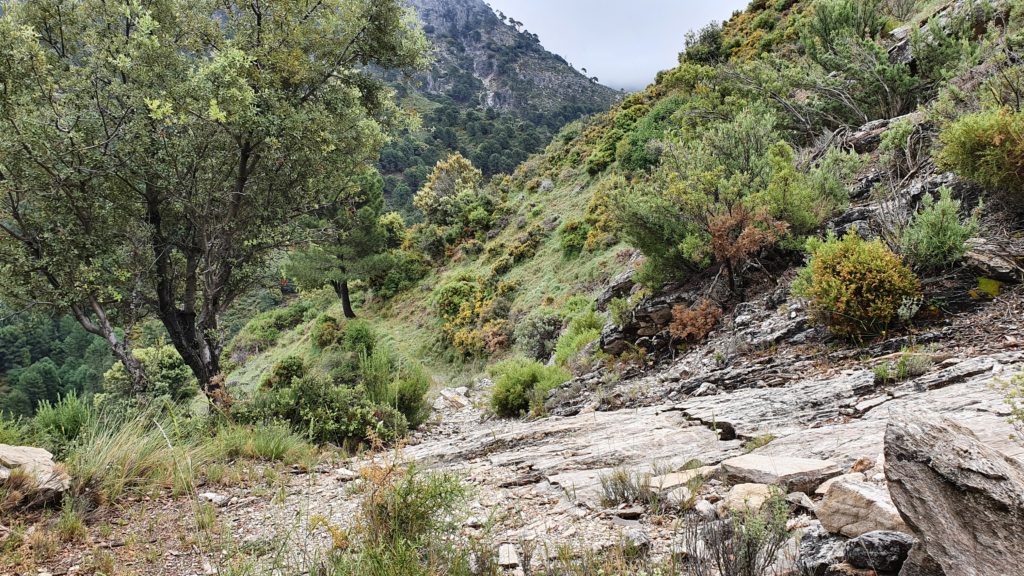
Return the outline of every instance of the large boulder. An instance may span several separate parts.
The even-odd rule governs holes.
[[[823,527],[830,532],[850,537],[856,537],[866,533],[879,530],[905,532],[906,527],[896,508],[883,488],[867,483],[848,480],[835,482],[824,497],[816,510],[816,514]]]
[[[42,503],[55,499],[70,487],[70,477],[54,461],[51,453],[40,448],[0,444],[0,485],[7,484],[21,495],[21,501],[28,503]],[[19,479],[16,487],[14,477]]]
[[[830,461],[791,457],[749,454],[725,460],[721,464],[722,472],[731,483],[755,483],[777,485],[783,487],[790,492],[798,492],[811,493],[825,481],[842,473],[838,465]]]
[[[891,419],[885,435],[885,472],[892,498],[909,528],[916,534],[928,555],[948,574],[962,576],[989,576],[999,574],[1021,574],[1024,550],[1024,476],[1024,466],[985,445],[968,429],[934,412],[899,413]]]

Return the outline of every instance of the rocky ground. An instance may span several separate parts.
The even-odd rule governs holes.
[[[907,530],[889,497],[884,471],[884,443],[887,426],[895,416],[924,411],[949,418],[970,430],[987,446],[1024,463],[1024,445],[1014,439],[1000,383],[1024,368],[1024,356],[1016,331],[1022,314],[1019,289],[921,333],[850,352],[815,343],[799,304],[745,306],[707,344],[689,351],[655,374],[616,382],[601,373],[568,385],[552,411],[564,414],[530,421],[495,420],[486,409],[490,385],[485,381],[473,389],[444,390],[435,403],[435,420],[402,451],[400,457],[432,468],[456,472],[475,488],[465,532],[514,549],[521,564],[525,553],[537,563],[563,546],[603,549],[627,540],[649,546],[653,554],[668,554],[678,545],[680,525],[674,516],[631,505],[613,506],[604,501],[601,480],[618,470],[651,477],[658,489],[680,500],[692,495],[678,491],[692,476],[670,474],[699,465],[708,479],[693,496],[698,509],[710,515],[764,494],[764,484],[786,484],[794,513],[792,526],[815,532],[819,519],[828,531],[852,538],[874,530]],[[361,463],[355,461],[338,471],[294,478],[284,499],[263,499],[225,506],[222,515],[243,542],[273,541],[286,533],[310,543],[300,519],[319,514],[341,527],[351,522],[357,505],[351,490]],[[921,372],[900,381],[877,382],[874,366],[910,354],[926,355]],[[329,532],[320,529],[311,536],[326,544]],[[721,349],[733,347],[725,362]],[[841,476],[822,488],[824,480]]]
[[[531,563],[536,566],[565,547],[600,550],[630,542],[657,556],[685,552],[680,517],[674,511],[607,502],[601,480],[619,472],[645,484],[670,503],[683,503],[710,520],[731,509],[758,505],[770,495],[769,484],[784,487],[791,512],[790,527],[802,533],[805,557],[822,556],[819,568],[843,562],[846,538],[857,538],[858,550],[876,544],[888,552],[910,547],[909,528],[890,497],[885,461],[887,426],[909,414],[928,413],[928,420],[950,419],[974,433],[980,447],[1024,464],[1024,445],[1014,439],[1000,384],[1024,369],[1024,353],[1018,340],[1024,290],[1018,287],[919,331],[860,349],[832,346],[810,327],[799,303],[769,295],[739,308],[705,344],[688,350],[644,376],[618,378],[631,369],[603,369],[569,383],[551,398],[551,416],[532,420],[496,420],[486,408],[490,384],[440,391],[432,421],[400,451],[383,455],[458,474],[473,490],[463,536],[488,542],[512,572]],[[132,574],[212,574],[239,563],[307,566],[332,543],[332,529],[351,527],[359,503],[360,471],[368,459],[324,463],[315,471],[252,468],[233,488],[200,487],[197,500],[167,498],[124,503],[93,525],[88,542],[67,550],[38,574],[88,573],[98,549]],[[903,379],[879,380],[876,366],[913,356],[915,369]],[[200,504],[216,510],[214,520],[201,527],[196,520]],[[795,540],[780,553],[780,566],[789,566],[798,549]],[[866,572],[826,572],[824,568],[815,574],[870,574]]]

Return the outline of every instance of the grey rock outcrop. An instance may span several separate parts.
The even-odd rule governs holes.
[[[980,576],[1024,574],[1024,533],[1019,529],[1024,523],[1024,465],[985,445],[966,427],[932,412],[920,411],[899,413],[890,420],[885,437],[885,472],[892,497],[908,526],[921,541],[923,549],[946,573],[961,576]]]
[[[8,482],[18,470],[30,478],[34,485],[17,487],[18,492],[22,494],[21,502],[42,503],[53,500],[65,492],[70,487],[70,477],[54,462],[52,453],[40,448],[0,444],[0,486]]]

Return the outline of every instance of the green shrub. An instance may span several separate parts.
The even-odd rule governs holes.
[[[942,187],[937,201],[930,194],[924,197],[921,211],[917,213],[902,235],[901,242],[902,250],[907,259],[918,269],[930,271],[941,270],[959,262],[967,252],[966,242],[979,230],[976,216],[962,222],[960,213],[961,202],[953,199],[949,187]]]
[[[75,394],[71,393],[63,396],[54,405],[45,399],[40,402],[33,420],[34,426],[44,435],[53,454],[59,459],[63,459],[70,453],[77,442],[81,433],[92,425],[96,415],[89,403]]]
[[[19,418],[9,418],[0,414],[0,444],[17,445],[23,445],[29,443],[30,433],[27,425]]]
[[[174,347],[170,345],[160,344],[152,347],[136,349],[132,353],[141,363],[145,373],[148,386],[144,393],[147,398],[169,397],[174,403],[180,403],[196,395],[199,390],[196,378]],[[135,395],[132,382],[121,363],[116,363],[104,374],[103,383],[104,392],[118,399],[134,399]]]
[[[417,364],[412,363],[402,366],[398,377],[393,384],[393,393],[396,408],[404,415],[410,428],[416,429],[429,418],[431,411],[430,405],[427,401],[427,395],[432,387],[433,381],[429,373],[421,366]]]
[[[801,271],[793,286],[794,294],[809,299],[816,318],[834,333],[844,337],[861,337],[884,332],[899,316],[900,308],[919,297],[920,283],[913,273],[880,240],[864,241],[853,230],[841,239],[830,236],[825,242],[815,239],[808,241],[809,265]]]
[[[529,358],[537,360],[545,360],[551,356],[563,325],[563,316],[556,311],[546,308],[539,308],[530,312],[517,324],[513,334],[513,340],[517,349]]]
[[[363,387],[336,386],[327,379],[307,376],[296,381],[292,387],[258,392],[251,400],[236,406],[233,413],[237,421],[248,424],[263,424],[281,421],[289,423],[294,431],[317,443],[332,443],[343,446],[361,445],[372,434],[385,442],[391,442],[408,434],[408,424],[404,416],[393,407],[374,404],[369,400]]]
[[[249,357],[266,350],[274,345],[282,332],[294,328],[307,319],[306,317],[313,307],[313,303],[304,299],[298,299],[287,306],[275,309],[259,314],[248,321],[225,348],[223,355],[226,366],[230,367],[243,364]]]
[[[463,502],[468,493],[456,476],[445,474],[422,474],[413,465],[403,470],[392,470],[386,474],[370,474],[376,480],[360,507],[361,524],[370,540],[376,543],[419,542],[426,538],[444,533],[450,528],[459,504]]]
[[[366,283],[381,299],[388,300],[411,287],[426,276],[430,269],[429,264],[424,254],[407,250],[392,250],[368,257],[364,261],[362,266],[366,271]]]
[[[604,318],[594,310],[592,303],[589,307],[579,312],[570,319],[567,329],[559,338],[555,348],[555,363],[559,366],[567,366],[572,359],[587,345],[599,339],[605,322]]]
[[[373,354],[376,339],[376,335],[369,323],[363,320],[350,320],[344,327],[344,335],[342,339],[342,348],[347,351],[359,354]]]
[[[306,370],[304,360],[300,357],[291,355],[275,363],[270,372],[264,380],[262,386],[269,388],[275,388],[291,386],[292,382],[297,379],[305,376]]]
[[[338,343],[344,332],[341,324],[337,318],[328,314],[324,314],[319,317],[312,328],[311,337],[315,347],[318,349],[323,350],[334,344]]]
[[[364,354],[360,356],[360,376],[369,400],[375,404],[392,407],[403,415],[411,428],[419,427],[430,416],[430,407],[425,398],[431,387],[432,380],[428,372],[416,363],[404,363],[400,365],[392,351],[385,346],[377,346],[372,355],[368,356]]]
[[[395,376],[395,362],[390,350],[383,346],[377,346],[369,355],[364,351],[359,353],[359,368],[361,381],[371,402],[389,405],[393,404],[391,393],[391,385]]]
[[[543,404],[548,392],[570,379],[572,375],[563,368],[544,366],[538,362],[522,358],[513,358],[499,363],[488,369],[495,380],[491,401],[492,409],[500,416],[509,418],[523,416],[529,409],[539,414],[543,409]]]
[[[1024,189],[1024,113],[1001,110],[988,110],[966,115],[944,129],[939,136],[942,147],[936,158],[938,165],[990,188],[1006,193],[1010,199],[1021,200]]]
[[[566,366],[588,345],[600,339],[601,335],[601,329],[590,329],[585,331],[576,333],[567,333],[559,339],[555,349],[555,363],[560,366]]]
[[[560,245],[563,255],[567,258],[575,257],[582,253],[587,243],[591,228],[589,224],[584,221],[578,220],[571,220],[561,226],[558,233]]]
[[[435,289],[433,296],[434,306],[439,316],[446,320],[451,320],[457,317],[464,303],[471,302],[478,292],[478,282],[468,278],[460,278],[442,285]]]

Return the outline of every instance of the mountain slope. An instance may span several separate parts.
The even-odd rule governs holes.
[[[619,96],[615,90],[601,85],[572,68],[564,59],[545,50],[536,36],[523,29],[518,22],[501,18],[481,0],[412,0],[411,4],[416,10],[424,24],[424,30],[435,45],[435,63],[430,72],[423,76],[423,91],[430,96],[446,96],[465,104],[481,106],[526,117],[545,117],[574,107],[591,112],[610,106]]]
[[[422,185],[432,166],[456,150],[471,160],[486,176],[511,172],[531,154],[540,151],[565,124],[583,116],[606,110],[619,99],[619,93],[574,70],[565,60],[545,50],[537,37],[522,29],[518,22],[497,16],[482,0],[411,0],[411,4],[422,21],[425,33],[433,45],[433,65],[409,83],[397,76],[390,77],[406,107],[417,111],[422,121],[421,129],[408,133],[384,149],[380,166],[385,176],[385,192],[392,208],[415,220],[419,216],[412,208],[412,196]]]

